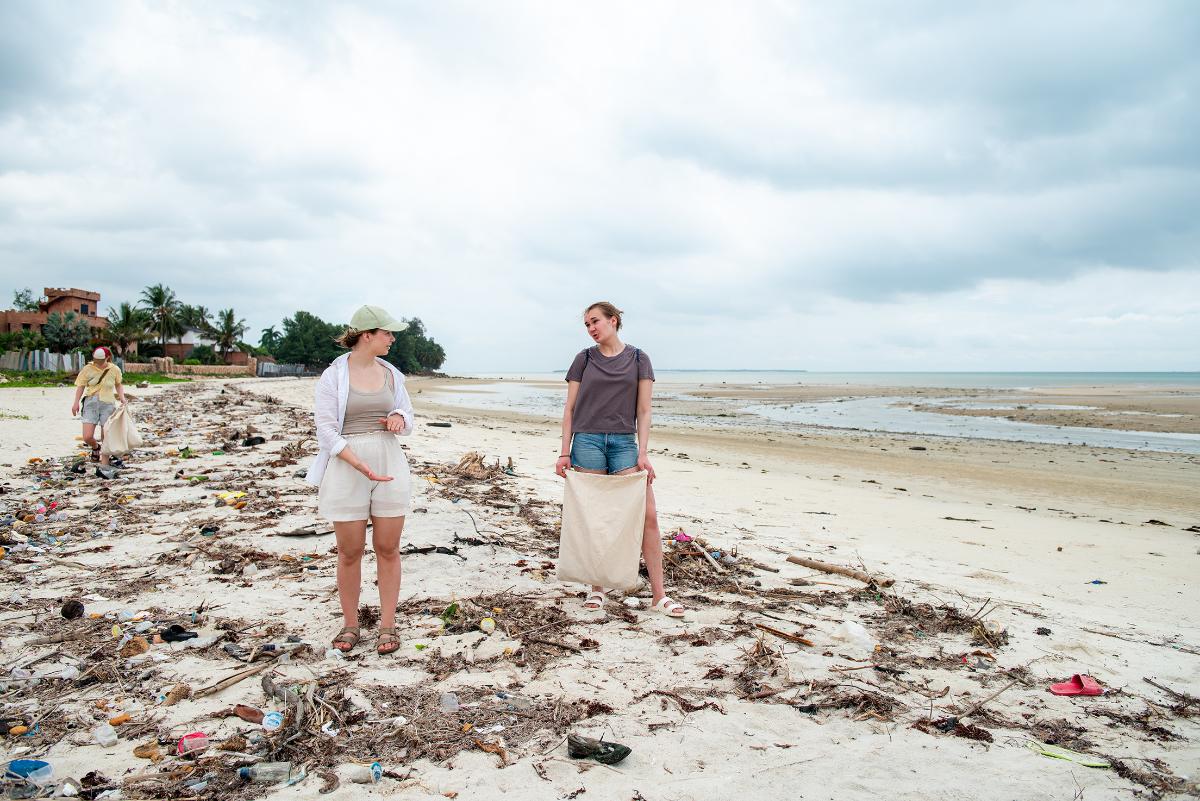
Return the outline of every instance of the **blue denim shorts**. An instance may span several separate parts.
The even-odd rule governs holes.
[[[571,462],[574,467],[589,470],[602,470],[611,475],[637,466],[638,446],[635,434],[619,434],[575,433],[571,445]]]

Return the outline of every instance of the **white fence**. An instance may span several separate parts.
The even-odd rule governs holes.
[[[89,361],[89,357],[82,353],[59,354],[44,350],[38,351],[9,351],[0,356],[0,369],[27,371],[42,371],[77,372]]]

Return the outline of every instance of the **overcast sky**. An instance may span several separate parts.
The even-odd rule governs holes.
[[[162,281],[188,303],[234,308],[257,331],[300,309],[343,322],[365,301],[422,321],[448,352],[448,371],[534,371],[563,368],[588,341],[580,323],[584,305],[607,298],[627,311],[626,339],[646,350],[660,368],[795,368],[819,370],[1200,370],[1200,16],[1194,2],[621,3],[489,2],[6,2],[0,15],[0,304],[21,286],[74,286],[99,290],[105,310]]]

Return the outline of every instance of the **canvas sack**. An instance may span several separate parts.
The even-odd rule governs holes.
[[[142,446],[143,442],[127,404],[123,404],[113,412],[103,427],[103,437],[101,445],[101,453],[112,456],[122,456],[134,449]]]
[[[647,490],[647,471],[615,476],[567,470],[566,476],[557,578],[562,582],[575,582],[612,589],[631,589],[639,585],[638,566],[645,521]]]

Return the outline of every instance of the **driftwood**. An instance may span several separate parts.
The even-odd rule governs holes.
[[[700,553],[711,565],[718,573],[722,573],[726,572],[724,567],[717,562],[707,551],[707,550],[698,544],[693,542],[696,551]]]
[[[973,706],[965,713],[959,716],[961,718],[972,716],[988,703],[993,700],[1001,694],[1017,684],[1019,680],[1014,680],[999,690]]]
[[[813,642],[803,637],[794,634],[790,634],[770,626],[759,623],[754,623],[757,628],[786,640],[808,646],[814,646]]]
[[[86,627],[81,627],[38,638],[30,641],[28,645],[41,645],[66,642],[82,639],[88,636],[88,631]]]
[[[1184,704],[1185,706],[1200,705],[1200,699],[1185,693],[1179,692],[1163,685],[1147,677],[1143,677],[1143,681],[1166,693],[1178,702]]]
[[[788,562],[796,564],[826,573],[842,575],[861,581],[867,584],[875,584],[881,587],[888,587],[894,584],[894,579],[877,579],[864,572],[854,569],[793,555],[786,558]]]
[[[192,694],[192,698],[199,698],[216,693],[261,672],[275,664],[275,660],[273,659],[260,665],[236,673],[224,679],[197,690]]]

